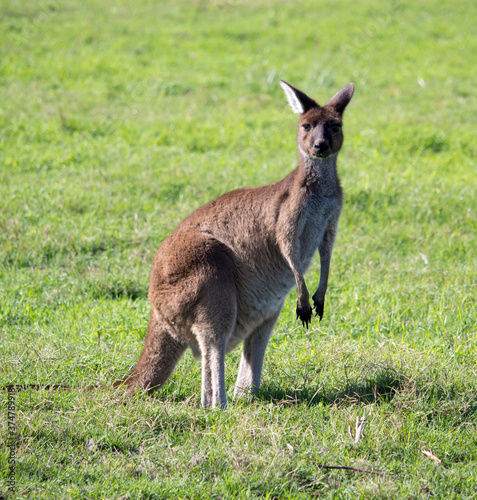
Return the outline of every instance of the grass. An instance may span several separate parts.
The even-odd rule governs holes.
[[[311,2],[198,0],[189,2],[21,0],[0,5],[0,383],[64,383],[75,387],[70,391],[24,391],[15,395],[16,498],[56,499],[269,498],[477,498],[477,339],[475,239],[476,205],[475,73],[477,4],[471,1]],[[124,375],[140,353],[149,314],[147,287],[153,255],[162,240],[195,208],[231,189],[274,182],[295,167],[295,119],[277,82],[282,77],[323,102],[351,80],[357,89],[345,117],[346,141],[338,164],[346,197],[333,261],[324,320],[304,330],[295,319],[296,293],[289,295],[266,354],[262,388],[258,397],[233,401],[231,394],[241,349],[227,356],[226,376],[231,404],[226,412],[200,409],[200,367],[187,352],[169,383],[153,397],[113,393],[108,384]],[[0,492],[6,496],[9,459],[7,418],[0,420]],[[346,430],[365,409],[369,416],[364,438],[354,445]],[[312,292],[320,279],[317,259],[306,276]],[[322,468],[320,464],[350,466],[372,473]],[[420,450],[432,450],[442,463],[432,462]],[[93,394],[81,388],[92,383],[101,385]],[[6,394],[0,412],[7,417]]]

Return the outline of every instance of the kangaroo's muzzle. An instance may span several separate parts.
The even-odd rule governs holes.
[[[331,149],[328,142],[325,140],[319,140],[314,143],[313,148],[313,152],[314,156],[323,157],[327,157],[330,152]]]

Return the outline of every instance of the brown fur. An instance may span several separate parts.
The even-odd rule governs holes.
[[[299,166],[282,180],[263,187],[239,189],[208,203],[189,215],[161,245],[154,259],[150,283],[151,316],[143,351],[137,364],[126,378],[114,385],[125,384],[130,392],[139,388],[154,390],[165,383],[186,348],[190,347],[196,357],[202,357],[202,406],[226,405],[224,369],[225,354],[243,341],[242,357],[234,395],[259,388],[264,354],[270,335],[286,296],[296,283],[298,291],[297,315],[305,326],[311,321],[312,308],[303,275],[318,248],[321,260],[321,275],[318,289],[312,298],[316,312],[322,318],[331,256],[342,203],[342,192],[336,169],[336,158],[343,141],[341,126],[342,114],[354,91],[352,83],[345,87],[323,107],[290,85],[281,82],[293,110],[301,114],[297,139]]]

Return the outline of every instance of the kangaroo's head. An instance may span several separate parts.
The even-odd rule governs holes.
[[[317,102],[281,79],[280,84],[294,113],[299,114],[300,118],[298,126],[298,136],[297,140],[299,152],[307,158],[317,161],[338,153],[343,143],[342,118],[344,111],[351,99],[354,91],[354,84],[350,83],[341,90],[324,105],[320,106]]]

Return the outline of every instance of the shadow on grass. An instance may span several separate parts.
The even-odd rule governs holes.
[[[275,405],[304,405],[310,407],[318,405],[332,406],[330,405],[344,406],[362,404],[383,404],[391,402],[397,397],[396,408],[416,411],[428,425],[446,421],[448,425],[460,425],[467,422],[474,422],[477,416],[477,398],[474,392],[463,391],[461,387],[454,384],[444,385],[432,378],[412,378],[400,370],[388,365],[372,364],[363,367],[362,375],[347,379],[343,384],[333,386],[324,384],[319,386],[303,383],[293,386],[293,379],[289,379],[268,383],[264,383],[256,395],[250,397],[249,401],[262,402],[269,402]],[[186,387],[170,385],[155,392],[154,398],[175,403],[190,401],[200,407],[200,392],[189,385]]]
[[[312,387],[288,387],[284,388],[276,384],[263,385],[256,396],[258,400],[269,401],[275,403],[302,404],[313,406],[320,404],[329,405],[345,405],[349,404],[389,402],[394,398],[396,394],[408,384],[409,380],[405,375],[390,367],[383,367],[375,370],[373,374],[354,380],[348,380],[344,387],[340,388]]]
[[[329,405],[345,405],[349,404],[389,402],[402,390],[409,386],[409,377],[394,368],[387,366],[378,366],[374,365],[366,368],[364,376],[356,379],[350,379],[341,387],[310,386],[302,384],[298,387],[291,385],[285,386],[275,383],[262,384],[261,389],[252,397],[256,401],[271,402],[275,404],[291,404],[313,406],[320,404]],[[191,387],[178,389],[172,385],[166,385],[165,387],[153,392],[151,396],[158,399],[177,403],[192,399],[192,394],[187,390],[193,390]],[[199,392],[194,399],[199,403],[201,397]]]

